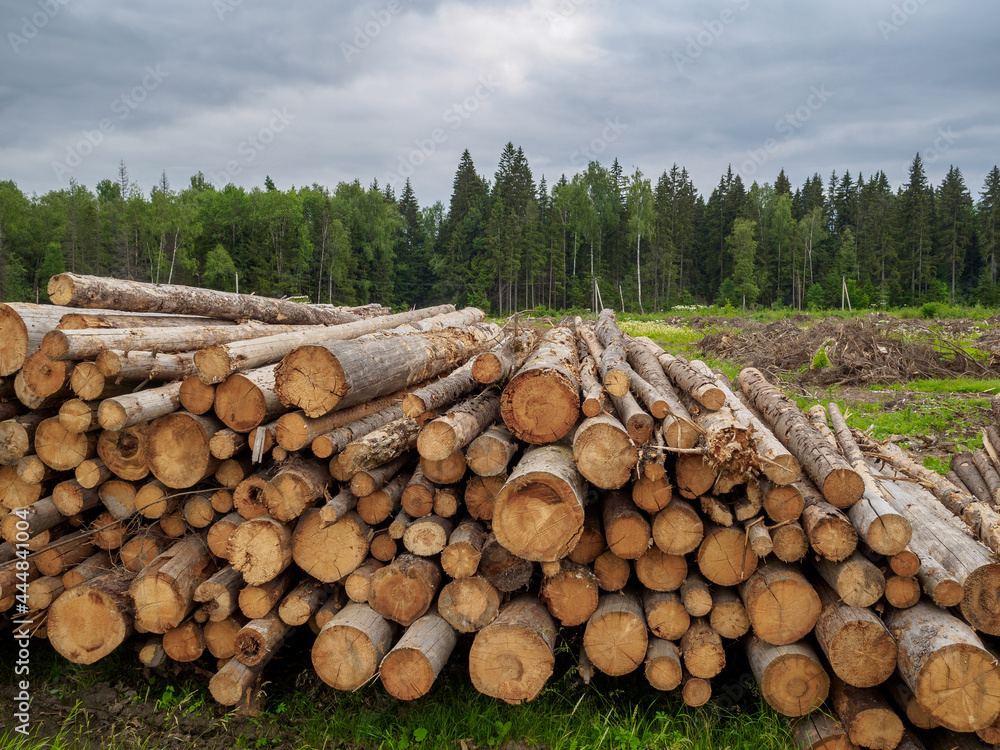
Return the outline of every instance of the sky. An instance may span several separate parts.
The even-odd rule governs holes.
[[[116,178],[120,161],[146,195],[165,172],[173,190],[181,190],[199,170],[214,185],[262,186],[268,174],[279,188],[350,181],[391,183],[398,194],[408,176],[421,205],[448,201],[460,155],[468,148],[478,172],[491,180],[506,142],[524,149],[535,178],[553,182],[583,170],[592,159],[655,179],[674,163],[687,168],[698,190],[707,197],[730,165],[746,182],[772,182],[783,167],[795,187],[814,174],[885,172],[895,187],[905,182],[914,154],[921,153],[930,183],[938,185],[952,163],[960,168],[976,198],[1000,151],[1000,3],[959,0],[842,0],[836,3],[747,0],[656,1],[598,0],[457,1],[411,0],[263,2],[259,0],[130,0],[0,0],[0,180],[12,179],[28,194]]]

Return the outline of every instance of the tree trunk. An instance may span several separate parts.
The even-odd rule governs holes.
[[[375,572],[372,577],[369,605],[383,617],[407,627],[427,612],[441,585],[442,573],[439,565],[436,561],[409,554],[398,555],[391,564]]]
[[[985,480],[974,461],[972,454],[966,451],[956,452],[951,457],[950,464],[952,469],[959,477],[966,488],[981,502],[993,505],[995,501]]]
[[[164,485],[177,489],[187,488],[214,474],[219,462],[212,455],[208,445],[211,437],[223,427],[217,419],[204,415],[195,415],[185,412],[177,412],[158,419],[150,423],[146,439],[145,454],[149,469]]]
[[[677,592],[655,592],[647,589],[642,592],[643,607],[649,629],[656,637],[669,641],[679,641],[690,626],[690,615],[684,607]]]
[[[346,433],[343,443],[336,451],[330,450],[324,454],[316,451],[315,441],[322,436],[393,407],[398,407],[385,415],[391,417],[386,421],[393,421],[402,417],[403,413],[398,409],[403,393],[398,393],[373,399],[353,407],[334,411],[322,417],[311,419],[301,411],[285,413],[276,420],[275,431],[275,439],[279,445],[289,451],[296,451],[311,445],[317,457],[326,458],[342,449],[355,435]]]
[[[788,645],[800,640],[813,630],[822,609],[820,598],[808,581],[797,568],[777,561],[769,561],[763,565],[739,587],[739,593],[745,605],[755,636],[767,643],[778,646]]]
[[[498,384],[503,385],[523,366],[526,360],[535,348],[537,337],[535,331],[529,328],[507,338],[501,346],[495,348],[491,351],[477,355],[472,364],[472,375],[477,382],[486,385]]]
[[[299,574],[290,569],[286,569],[282,574],[263,584],[245,586],[240,592],[238,598],[239,609],[245,617],[251,620],[262,618],[266,616],[275,609],[283,597],[294,585]]]
[[[379,524],[400,510],[402,495],[411,478],[411,474],[407,471],[401,471],[381,487],[368,495],[358,498],[356,509],[360,517],[370,525]],[[337,515],[336,521],[342,516]],[[356,479],[359,475],[354,475]]]
[[[556,625],[544,607],[536,598],[526,595],[513,600],[503,607],[496,619],[477,633],[469,654],[469,669],[473,685],[481,693],[515,704],[533,700],[538,695],[553,672]]]
[[[650,524],[643,513],[635,506],[629,495],[622,491],[614,491],[605,496],[603,503],[603,525],[606,541],[612,552],[624,559],[639,559],[652,544]]]
[[[574,334],[568,327],[559,327],[549,330],[524,365],[505,387],[501,399],[501,417],[516,438],[532,444],[552,443],[563,438],[577,422],[580,410],[579,366]]]
[[[382,684],[390,695],[401,700],[415,700],[428,692],[447,661],[457,642],[456,634],[450,624],[437,613],[428,613],[410,625],[397,643],[383,659],[379,671]]]
[[[177,410],[180,406],[181,382],[174,382],[166,385],[141,391],[137,393],[101,400],[98,412],[98,419],[102,428],[111,431],[118,431],[142,422],[147,422],[167,415]]]
[[[712,608],[710,614],[710,626],[723,637],[734,640],[742,637],[750,630],[751,624],[745,607],[736,590],[732,588],[717,588],[712,593]]]
[[[385,562],[369,557],[356,569],[344,578],[344,589],[347,596],[352,602],[367,603],[370,597],[371,585],[371,579],[375,572],[385,566]]]
[[[284,357],[276,372],[276,388],[281,401],[287,405],[301,409],[310,417],[315,418],[327,413],[340,404],[344,407],[358,404],[377,396],[389,394],[448,370],[487,347],[498,331],[492,324],[473,324],[461,329],[451,329],[423,334],[370,336],[343,342],[329,342],[323,345],[299,347]]]
[[[459,523],[449,537],[447,547],[441,552],[441,563],[444,573],[451,578],[455,579],[473,576],[478,569],[486,536],[486,531],[484,525],[475,520],[467,518]]]
[[[461,481],[465,474],[467,466],[465,456],[462,451],[457,451],[444,460],[438,461],[422,458],[420,460],[420,468],[426,478],[437,485],[451,485]]]
[[[102,549],[63,574],[63,583],[64,589],[68,590],[108,572],[112,569],[110,554]]]
[[[312,661],[315,671],[325,683],[339,690],[356,690],[374,677],[384,657],[391,648],[395,627],[367,605],[352,602],[344,606],[323,628],[317,637],[312,648]]]
[[[59,472],[74,469],[85,460],[96,456],[98,436],[97,432],[79,433],[68,432],[57,417],[50,417],[39,424],[35,434],[34,447],[38,459],[53,470]],[[31,478],[22,476],[28,482]]]
[[[725,668],[726,658],[720,635],[713,630],[707,619],[701,617],[692,619],[691,625],[680,641],[685,670],[693,676],[705,679],[710,679],[718,675]]]
[[[660,638],[652,637],[649,641],[645,661],[645,675],[647,680],[654,689],[662,691],[672,691],[681,684],[683,673],[680,654],[676,644]]]
[[[380,316],[332,326],[315,327],[293,331],[264,330],[263,334],[250,339],[232,339],[228,342],[218,342],[210,346],[191,347],[201,349],[193,355],[199,378],[206,384],[219,384],[235,372],[261,367],[274,363],[299,346],[318,344],[328,341],[353,339],[376,331],[389,329],[455,310],[454,306],[449,304],[384,316]]]
[[[194,363],[194,352],[165,353],[149,351],[127,351],[106,349],[96,356],[95,362],[96,374],[121,381],[144,380],[175,380],[194,375],[196,371]],[[82,398],[94,399],[100,396],[102,392],[95,386],[78,385],[76,381],[85,363],[80,363],[74,372],[73,381],[74,391]]]
[[[293,534],[286,525],[269,516],[262,516],[250,520],[246,520],[234,529],[228,541],[228,553],[227,558],[232,566],[242,574],[246,583],[252,585],[259,585],[270,581],[279,575],[292,563]]]
[[[654,515],[670,504],[673,496],[673,490],[668,478],[664,475],[658,478],[653,479],[647,476],[642,476],[632,484],[632,499],[638,507],[650,514]]]
[[[92,664],[112,652],[133,633],[137,606],[127,592],[132,578],[116,572],[110,572],[73,587],[54,601],[48,611],[47,624],[48,641],[63,657],[76,664]]]
[[[510,593],[528,585],[535,567],[532,561],[519,557],[500,544],[494,534],[490,534],[484,543],[481,555],[479,574],[498,590],[505,593]]]
[[[579,371],[582,396],[581,410],[586,417],[595,417],[602,412],[605,400],[603,386],[597,375],[597,368],[593,357],[588,354],[580,358],[580,367]]]
[[[687,562],[684,556],[666,554],[653,545],[643,553],[635,562],[636,575],[642,585],[648,589],[655,591],[670,591],[678,589],[689,574]],[[602,555],[602,565],[595,564],[595,572],[604,567],[603,576],[599,581],[605,590],[618,590],[624,586],[629,576],[629,568],[628,561],[609,550]],[[621,577],[609,585],[616,575]],[[614,568],[620,568],[620,574],[615,573]]]
[[[746,368],[741,372],[739,380],[742,389],[763,414],[779,439],[789,448],[828,501],[837,507],[849,507],[860,499],[864,491],[864,481],[844,458],[829,447],[794,402],[775,387],[766,382],[760,372],[752,368]]]
[[[571,450],[563,445],[547,445],[528,450],[496,498],[492,525],[498,541],[514,554],[529,560],[554,561],[566,556],[580,538],[584,518],[585,482],[574,464]]]
[[[247,432],[264,423],[273,421],[289,409],[279,399],[275,387],[275,372],[278,365],[270,365],[264,367],[233,374],[216,388],[214,407],[215,413],[227,427],[237,432]]]
[[[598,606],[598,581],[592,571],[586,567],[563,559],[559,564],[559,570],[554,574],[543,578],[539,595],[551,615],[566,628],[586,623]]]
[[[797,521],[802,515],[804,508],[804,502],[802,494],[797,484],[785,485],[779,485],[762,478],[759,482],[763,500],[763,508],[769,519],[775,523],[781,523],[789,521]]]
[[[357,320],[357,316],[336,308],[306,305],[284,300],[174,285],[163,285],[65,273],[50,278],[48,285],[49,300],[55,305],[143,312],[201,315],[228,320],[256,320],[268,323],[303,324],[338,324]]]
[[[340,464],[345,474],[350,475],[380,466],[397,458],[416,446],[421,426],[419,422],[409,417],[404,417],[350,442],[339,455]]]
[[[470,443],[465,452],[469,469],[479,476],[490,477],[504,474],[518,447],[513,435],[504,427],[495,425],[489,428]]]
[[[215,565],[203,539],[195,535],[191,535],[176,543],[161,555],[132,582],[129,592],[135,602],[137,626],[146,632],[162,634],[170,628],[178,626],[193,609],[195,591],[202,582],[208,579],[214,570]]]
[[[705,528],[705,535],[698,549],[697,561],[700,571],[709,580],[717,585],[734,586],[748,579],[757,568],[758,558],[749,546],[743,529],[735,526],[728,528],[708,524]]]
[[[837,508],[827,502],[811,482],[804,480],[795,485],[803,497],[804,507],[801,518],[802,525],[809,539],[810,545],[814,551],[825,559],[835,562],[847,559],[857,548],[858,534],[848,517]]]
[[[291,461],[283,466],[263,488],[264,501],[271,516],[280,522],[291,522],[327,495],[327,488],[332,482],[325,462],[320,460],[311,461]]]
[[[630,385],[624,336],[616,324],[614,311],[608,307],[600,312],[594,332],[604,349],[599,358],[594,354],[595,359],[598,363],[605,388],[610,395],[623,396],[628,392]]]
[[[588,621],[584,634],[584,647],[594,666],[610,676],[619,676],[634,671],[643,661],[648,645],[647,628],[645,614],[639,598],[635,593],[628,592],[623,595],[615,594],[605,594],[600,598],[597,608]]]
[[[478,436],[492,423],[498,418],[500,406],[500,392],[494,389],[490,389],[477,396],[467,399],[451,408],[447,414],[424,425],[417,439],[417,449],[422,457],[432,460],[441,460],[462,449]]]
[[[199,585],[194,592],[194,601],[202,603],[209,620],[213,622],[220,622],[229,618],[235,613],[239,612],[239,598],[241,589],[245,586],[241,573],[230,565],[227,565]]]
[[[319,509],[313,508],[304,512],[297,521],[292,539],[292,552],[295,563],[305,572],[322,582],[331,583],[340,580],[357,568],[367,556],[374,534],[370,527],[353,511],[349,512],[338,522],[324,527]]]
[[[448,539],[453,529],[453,525],[450,520],[432,514],[413,520],[407,525],[402,538],[403,543],[408,552],[423,557],[430,557],[441,553],[448,544]]]
[[[704,525],[701,517],[691,505],[683,500],[675,499],[654,517],[652,527],[652,537],[657,547],[666,554],[677,555],[684,555],[697,550],[704,537]]]
[[[66,401],[59,407],[59,421],[68,432],[75,433],[83,433],[99,428],[98,411],[102,401],[85,401],[79,398],[74,398]]]
[[[442,588],[437,602],[438,611],[456,631],[464,633],[477,632],[492,623],[498,615],[501,602],[500,593],[481,575],[452,580]]]
[[[797,722],[793,728],[793,734],[796,747],[802,750],[855,750],[855,746],[848,739],[846,730],[840,721],[819,711],[815,711]]]
[[[746,647],[751,669],[768,704],[778,712],[786,716],[804,716],[820,706],[826,699],[829,691],[830,679],[812,648],[804,642],[778,646],[769,644],[753,635],[746,640]]]
[[[403,410],[398,402],[394,400],[380,409],[334,428],[314,438],[310,447],[317,457],[324,458],[340,454],[353,440],[362,438],[395,422],[404,418]],[[335,411],[328,415],[316,419],[316,423],[322,423],[341,411]],[[343,410],[351,413],[364,405]],[[388,396],[373,401],[384,403]]]
[[[710,411],[719,410],[726,402],[726,395],[716,382],[715,378],[700,371],[691,365],[686,359],[672,355],[664,351],[648,338],[638,339],[656,358],[660,366],[678,388],[689,395],[699,404]]]

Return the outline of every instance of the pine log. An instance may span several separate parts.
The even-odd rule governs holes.
[[[875,687],[886,681],[896,669],[897,657],[896,643],[880,618],[867,608],[852,606],[842,602],[834,590],[821,580],[814,580],[814,587],[823,606],[814,630],[817,641],[836,676],[850,685],[861,688]]]
[[[677,487],[682,496],[688,499],[694,499],[712,490],[718,478],[717,472],[712,467],[704,453],[699,452],[695,453],[684,453],[677,456],[675,470]]]
[[[91,378],[97,375],[126,381],[139,380],[169,381],[181,379],[195,374],[194,353],[189,351],[171,352],[139,351],[125,351],[117,349],[106,349],[96,356],[94,364],[96,372],[91,374]],[[96,382],[90,386],[75,382],[81,369],[79,365],[74,373],[74,390],[82,399],[86,393],[93,399],[102,394],[91,395],[97,388]]]
[[[340,580],[357,568],[367,556],[373,537],[372,529],[353,511],[349,512],[338,522],[324,527],[319,509],[313,508],[308,510],[298,519],[292,539],[292,552],[295,563],[305,572],[322,582],[331,583]]]
[[[239,515],[246,519],[256,518],[267,514],[267,506],[264,493],[264,488],[270,480],[270,473],[263,469],[242,480],[233,490],[233,505]]]
[[[0,521],[0,535],[6,541],[13,544],[24,539],[24,534],[31,537],[53,528],[65,520],[53,502],[51,496],[37,501],[28,507],[3,517]]]
[[[522,366],[535,347],[537,338],[536,332],[529,328],[507,337],[501,345],[488,352],[477,355],[473,361],[471,373],[476,381],[485,385],[499,384],[504,385]]]
[[[745,530],[736,526],[727,528],[709,524],[705,528],[705,535],[698,549],[697,561],[700,571],[712,583],[725,586],[734,586],[748,579],[757,568],[758,558],[748,544]]]
[[[497,333],[496,327],[490,324],[473,324],[461,329],[450,329],[437,332],[402,335],[371,336],[343,342],[329,342],[324,345],[299,347],[284,357],[276,372],[276,387],[280,400],[287,405],[301,409],[310,417],[317,417],[327,413],[339,404],[343,407],[359,404],[373,397],[389,394],[448,370],[485,348]]]
[[[872,563],[858,552],[854,552],[848,559],[837,563],[821,558],[815,562],[815,569],[829,585],[837,591],[838,596],[847,604],[858,607],[867,607],[872,605],[882,597],[885,587],[885,580],[880,570]]]
[[[414,700],[424,695],[429,691],[455,646],[457,639],[455,632],[445,619],[435,613],[428,613],[409,626],[399,641],[383,659],[379,672],[383,685],[392,696],[402,700]]]
[[[517,450],[517,445],[510,431],[501,426],[494,425],[476,438],[470,443],[465,452],[469,469],[479,476],[496,476],[505,473],[508,465]]]
[[[579,372],[582,398],[581,410],[585,417],[593,417],[599,415],[604,410],[604,393],[603,386],[598,377],[596,364],[593,357],[588,353],[580,357],[580,365]]]
[[[428,557],[439,554],[444,550],[447,545],[449,536],[453,529],[453,524],[447,519],[433,514],[411,521],[406,527],[402,539],[405,548],[412,554],[424,557]]]
[[[756,637],[770,644],[778,646],[790,644],[800,640],[813,630],[822,609],[820,599],[814,588],[798,569],[782,562],[772,560],[765,563],[738,588]]]
[[[584,566],[562,559],[557,573],[543,578],[539,595],[551,615],[565,627],[580,625],[588,621],[597,608],[599,595],[597,578],[591,570]]]
[[[405,416],[416,418],[429,411],[433,411],[456,402],[477,388],[478,384],[472,374],[472,368],[474,359],[470,359],[447,375],[412,389],[403,397],[401,404],[402,411]]]
[[[858,745],[877,750],[894,750],[902,738],[903,724],[884,697],[871,688],[861,688],[853,687],[834,677],[831,681],[831,702],[836,713],[848,731],[851,741]]]
[[[657,690],[664,691],[671,691],[678,687],[681,683],[683,673],[680,654],[676,644],[660,638],[653,637],[649,639],[645,660],[645,676],[652,687]]]
[[[32,451],[36,431],[40,423],[56,415],[50,411],[32,411],[0,422],[0,464],[10,466],[16,465],[20,459]]]
[[[187,488],[212,475],[218,467],[218,460],[213,457],[209,448],[209,440],[223,426],[218,420],[204,415],[195,415],[185,412],[177,412],[150,422],[146,443],[146,458],[150,471],[166,486],[177,489]]]
[[[795,723],[793,727],[793,734],[796,747],[800,750],[855,750],[855,747],[847,737],[847,731],[839,720],[819,711],[814,711]]]
[[[827,697],[831,681],[814,650],[804,642],[778,646],[769,644],[752,635],[746,641],[746,648],[751,668],[766,702],[779,713],[791,717],[807,715],[822,704]]]
[[[39,424],[35,433],[34,446],[37,457],[47,466],[56,471],[68,471],[73,469],[85,460],[96,456],[96,449],[98,437],[97,433],[72,433],[65,428],[57,417],[50,417]]]
[[[140,572],[171,546],[173,540],[165,535],[156,523],[139,530],[136,534],[120,547],[119,554],[122,564],[129,570],[136,573]]]
[[[804,529],[798,522],[790,522],[775,527],[771,532],[772,542],[772,551],[778,559],[786,563],[797,562],[805,558],[809,550],[809,539]]]
[[[85,560],[63,574],[63,581],[64,589],[68,590],[83,583],[106,573],[112,570],[110,555],[107,551],[102,550],[93,554]]]
[[[243,587],[238,596],[238,602],[239,608],[243,615],[251,620],[262,618],[275,609],[287,592],[292,588],[300,574],[290,569],[286,569],[283,573],[271,580],[261,585],[250,585]]]
[[[735,520],[730,506],[726,503],[722,502],[717,496],[708,493],[701,496],[700,501],[702,513],[713,523],[723,526],[728,527],[732,526]]]
[[[711,627],[724,638],[735,640],[742,637],[750,630],[751,624],[746,608],[735,589],[726,587],[717,587],[712,593],[712,607],[709,615]]]
[[[420,463],[421,470],[426,478],[436,484],[443,485],[454,484],[460,481],[464,477],[467,466],[463,451],[458,451],[442,461],[437,461],[421,458]]]
[[[498,590],[505,593],[513,592],[527,585],[531,578],[534,568],[533,562],[520,557],[511,552],[499,542],[494,534],[490,534],[482,547],[479,574]]]
[[[610,676],[619,676],[634,671],[642,664],[648,645],[647,628],[645,614],[638,596],[632,592],[627,592],[622,595],[609,593],[601,596],[597,608],[588,621],[584,634],[584,647],[594,666]]]
[[[468,577],[475,575],[480,563],[482,550],[486,537],[486,532],[484,526],[476,520],[467,518],[459,523],[450,534],[447,547],[441,552],[441,563],[444,573],[452,579]]]
[[[624,396],[628,391],[630,383],[626,358],[626,352],[624,336],[616,324],[614,311],[609,308],[605,308],[600,312],[595,330],[597,336],[603,346],[604,350],[598,363],[605,388],[610,395],[617,396]]]
[[[768,383],[760,372],[752,368],[745,368],[738,377],[742,389],[766,418],[779,440],[786,445],[829,502],[837,507],[849,507],[860,499],[864,491],[864,481],[844,458],[832,450],[818,434],[794,402],[774,386]]]
[[[973,462],[978,470],[989,491],[989,496],[991,504],[995,506],[1000,505],[1000,475],[995,465],[986,451],[982,449],[978,449],[972,454]]]
[[[654,517],[651,531],[653,540],[657,547],[666,554],[679,555],[687,554],[697,549],[702,542],[704,535],[704,524],[699,514],[690,504],[682,500],[675,499]]]
[[[43,575],[31,581],[26,587],[25,594],[27,606],[30,611],[45,610],[57,598],[63,593],[64,588],[61,576]]]
[[[660,354],[670,356],[648,338],[633,339],[629,337],[626,341],[628,360],[635,369],[636,374],[653,387],[665,403],[667,413],[662,415],[653,414],[664,421],[664,432],[667,444],[672,447],[683,448],[694,447],[697,441],[697,429],[694,424],[689,410],[682,402],[673,385],[664,373],[663,368],[659,361]]]
[[[501,601],[499,592],[482,576],[473,576],[450,581],[442,588],[437,603],[438,611],[456,631],[464,633],[477,632],[487,626],[495,620],[499,612]]]
[[[584,480],[574,464],[571,450],[563,445],[546,445],[527,450],[518,465],[497,496],[494,508],[493,525],[498,541],[514,554],[529,560],[552,561],[561,559],[575,546],[582,532],[586,497]]]
[[[262,516],[257,518],[246,520],[234,529],[229,538],[227,548],[227,557],[232,567],[242,573],[246,584],[257,585],[265,583],[277,577],[291,564],[293,553],[293,538],[291,530],[284,524],[269,516]]]
[[[592,505],[585,510],[584,522],[580,538],[574,548],[568,553],[567,558],[572,561],[582,564],[591,564],[604,550],[606,545],[601,524],[601,518],[599,510]]]
[[[44,402],[50,402],[54,399],[68,396],[72,392],[71,381],[76,362],[66,362],[54,360],[45,355],[41,350],[27,357],[21,370],[18,374],[27,390],[36,398]],[[32,408],[38,408],[38,405],[21,398],[22,403]]]
[[[238,512],[234,511],[227,514],[212,524],[207,533],[206,542],[214,556],[224,559],[228,559],[228,538],[237,526],[245,520]]]
[[[129,592],[135,602],[137,626],[145,632],[161,634],[181,623],[193,608],[195,591],[200,584],[209,578],[214,571],[215,564],[203,538],[192,534],[179,541],[158,557],[132,582]]]
[[[352,602],[367,603],[370,597],[371,579],[374,573],[386,564],[382,561],[369,557],[356,569],[349,574],[344,580],[344,589],[347,596]]]
[[[687,674],[684,674],[682,679],[681,696],[684,704],[690,707],[695,708],[705,705],[712,698],[712,686],[710,681]]]
[[[650,439],[655,425],[653,418],[641,407],[630,391],[623,396],[619,397],[612,394],[610,398],[615,408],[615,411],[630,437],[636,445],[642,445]]]
[[[702,372],[682,357],[672,355],[664,351],[649,340],[639,339],[644,343],[648,340],[647,349],[650,343],[656,349],[655,355],[661,368],[679,389],[688,394],[704,408],[714,412],[726,404],[726,394],[713,377]]]
[[[763,499],[763,509],[773,523],[779,523],[798,520],[801,516],[805,506],[804,500],[798,483],[787,485],[779,485],[762,478],[759,483]]]
[[[995,657],[987,650],[971,628],[960,620],[926,602],[920,602],[912,608],[887,612],[885,623],[897,642],[899,672],[929,716],[945,727],[959,732],[972,732],[992,724],[1000,712],[1000,674]]]
[[[202,383],[196,375],[189,375],[182,378],[179,396],[180,405],[183,410],[196,414],[204,414],[213,409],[215,398],[215,386]]]
[[[402,493],[401,500],[401,507],[410,517],[420,517],[430,514],[433,509],[433,499],[435,488],[434,484],[424,476],[422,469],[418,464]],[[492,508],[489,516],[492,517]]]
[[[572,439],[573,457],[580,472],[588,481],[603,489],[617,489],[625,485],[638,461],[638,449],[622,423],[611,414],[603,413],[584,420],[576,429]]]
[[[25,482],[19,477],[15,466],[2,466],[0,470],[0,503],[3,510],[0,510],[0,518],[8,510],[16,510],[27,507],[41,499],[44,494],[45,486],[41,484],[33,484]]]
[[[433,460],[441,460],[462,449],[485,430],[499,415],[500,393],[494,389],[489,389],[479,395],[465,400],[451,408],[447,414],[426,424],[421,431],[417,440],[417,449],[422,457]]]
[[[552,443],[564,437],[577,421],[580,411],[580,401],[577,352],[572,331],[564,326],[549,330],[524,365],[505,387],[501,397],[501,415],[505,424],[517,439],[534,444]]]
[[[690,616],[676,592],[657,592],[646,589],[642,593],[643,607],[649,629],[656,637],[670,641],[679,641],[690,626]]]
[[[506,604],[493,622],[478,632],[469,653],[469,668],[473,686],[482,693],[514,704],[534,700],[553,672],[556,625],[541,603],[532,596],[522,596]]]
[[[630,496],[621,490],[607,493],[603,501],[603,526],[608,546],[618,556],[624,559],[639,559],[652,544],[650,524],[643,513],[633,503]]]
[[[317,611],[315,615],[310,620],[310,627],[317,636],[322,628],[340,612],[348,603],[338,596],[331,596]]]
[[[68,590],[54,601],[48,611],[47,623],[48,639],[54,648],[66,659],[76,664],[92,664],[112,652],[133,633],[137,607],[128,593],[131,577],[117,572],[109,572],[80,584]]]
[[[51,545],[35,554],[35,561],[39,571],[44,576],[62,576],[66,571],[87,559],[96,552],[87,532],[82,531],[62,536],[55,544]],[[40,609],[45,607],[36,607]]]
[[[632,484],[632,499],[636,506],[650,514],[656,514],[668,505],[672,499],[672,486],[665,475],[655,479],[645,476],[641,477]]]
[[[407,627],[428,611],[441,584],[442,573],[439,564],[433,560],[409,554],[401,554],[392,563],[375,572],[372,577],[369,604],[374,610],[384,617]]]
[[[710,679],[718,675],[725,666],[726,658],[720,635],[713,630],[708,620],[704,617],[692,618],[691,625],[681,639],[681,651],[683,658],[685,670],[692,675],[704,679]]]
[[[653,546],[646,550],[635,562],[635,568],[636,576],[645,588],[654,591],[671,591],[680,588],[685,580],[689,575],[687,560],[683,555],[672,555],[664,553],[657,547]],[[621,560],[626,563],[622,569],[624,577],[617,589],[623,587],[628,577],[629,570],[627,562],[610,551],[604,554],[615,556],[604,560],[605,564],[615,560]],[[606,574],[604,582],[606,590],[608,582]]]
[[[959,477],[967,489],[981,502],[989,504],[994,502],[990,490],[975,463],[972,454],[966,451],[962,451],[952,454],[950,464],[952,469]]]
[[[312,650],[313,667],[324,682],[337,690],[355,690],[374,676],[384,657],[391,648],[395,627],[367,605],[350,602],[324,626],[314,643]]]
[[[680,595],[685,608],[692,617],[703,617],[709,614],[713,605],[713,599],[707,581],[696,572],[691,572],[680,588]]]
[[[273,421],[289,409],[279,400],[275,387],[275,373],[278,365],[271,365],[233,374],[217,387],[215,393],[214,410],[216,415],[228,427],[237,432],[247,432],[264,423]]]
[[[101,401],[88,401],[78,398],[66,400],[59,408],[59,421],[68,432],[75,433],[82,433],[99,428],[98,411]]]
[[[251,667],[267,660],[281,644],[289,631],[289,626],[280,620],[276,611],[272,611],[264,617],[251,620],[237,633],[234,644],[235,657],[246,666]]]
[[[850,520],[841,510],[830,504],[807,479],[795,484],[803,498],[804,506],[801,518],[802,525],[808,537],[810,545],[815,552],[825,559],[836,562],[846,559],[856,550],[859,535]]]
[[[271,516],[280,522],[289,522],[298,517],[325,496],[329,498],[327,491],[331,479],[325,462],[320,460],[290,462],[285,464],[278,473],[265,484],[262,490],[264,502]]]
[[[419,422],[409,417],[404,417],[349,443],[338,456],[342,470],[348,475],[380,466],[397,458],[416,446],[421,427]]]
[[[53,503],[62,515],[66,517],[77,515],[100,505],[101,499],[98,490],[90,488],[84,488],[75,480],[68,480],[55,485],[52,495]]]
[[[40,305],[27,303],[0,304],[0,377],[14,375],[23,365],[26,358],[37,351],[45,334],[57,326],[62,315],[66,313],[66,309],[50,305]]]
[[[301,411],[289,412],[278,418],[275,428],[275,438],[280,446],[290,451],[296,451],[310,444],[317,457],[326,458],[340,451],[355,437],[359,437],[403,416],[399,402],[405,391],[369,400],[350,408],[335,410],[326,415],[313,419],[308,417]]]
[[[272,334],[245,340],[234,340],[228,343],[221,342],[208,346],[200,347],[194,358],[200,380],[207,384],[219,384],[234,373],[274,363],[299,346],[321,343],[327,341],[351,339],[380,330],[388,329],[454,311],[454,305],[443,305],[395,314],[359,320],[334,326],[315,327],[293,331],[273,331]]]
[[[911,607],[921,599],[921,587],[918,579],[914,576],[895,576],[887,566],[882,571],[886,581],[884,595],[885,601],[891,606],[901,609]]]

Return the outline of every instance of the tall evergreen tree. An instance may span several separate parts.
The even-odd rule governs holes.
[[[940,247],[943,251],[943,260],[947,265],[950,278],[950,300],[953,305],[956,300],[956,284],[960,276],[972,236],[973,202],[960,170],[952,165],[942,183],[939,189],[937,204]]]
[[[900,195],[901,225],[901,241],[905,271],[909,277],[911,301],[918,302],[934,275],[933,218],[933,192],[928,183],[920,156],[918,152],[911,163],[908,184]]]

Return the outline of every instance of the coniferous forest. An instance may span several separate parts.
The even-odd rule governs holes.
[[[678,304],[709,303],[803,309],[840,307],[845,290],[854,308],[883,308],[937,301],[1000,306],[998,275],[1000,220],[1000,170],[994,165],[982,186],[968,186],[959,168],[952,166],[940,184],[930,184],[919,153],[912,159],[907,184],[893,188],[884,173],[815,175],[796,187],[781,170],[772,182],[748,184],[729,167],[707,199],[697,191],[686,169],[675,164],[656,178],[591,161],[586,170],[551,184],[534,176],[522,149],[506,144],[493,179],[478,174],[470,152],[464,151],[455,174],[450,203],[421,206],[408,180],[404,186],[351,183],[277,190],[269,177],[263,188],[213,187],[200,172],[178,190],[165,177],[146,194],[120,163],[116,178],[103,180],[92,190],[71,180],[69,188],[29,197],[10,181],[0,182],[0,300],[45,302],[47,278],[63,271],[184,284],[345,305],[375,302],[399,307],[447,302],[477,305],[498,316],[529,308],[566,309],[609,305],[633,311],[657,312]]]

